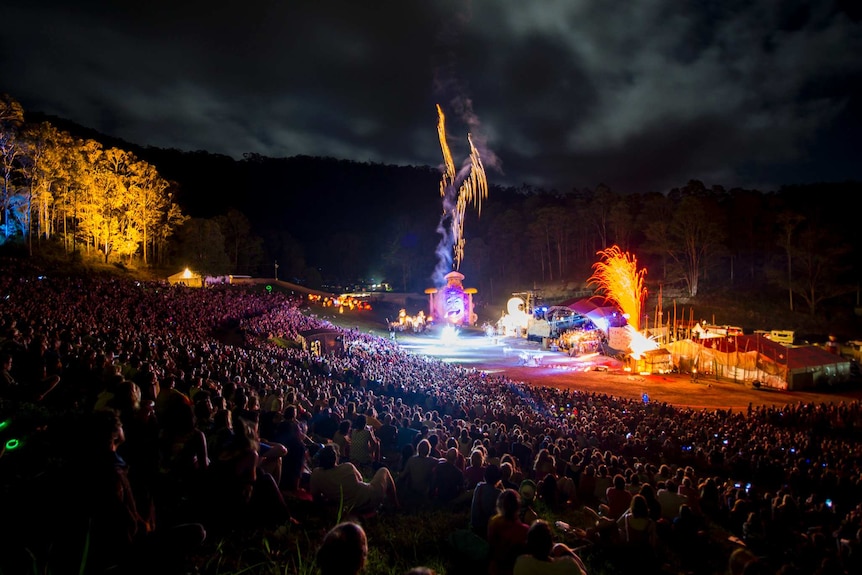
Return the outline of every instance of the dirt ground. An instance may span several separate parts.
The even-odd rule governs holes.
[[[625,372],[618,360],[600,355],[572,358],[563,353],[542,349],[540,343],[527,341],[521,338],[490,338],[474,330],[462,333],[458,342],[452,345],[441,345],[438,333],[417,335],[396,333],[396,341],[411,352],[438,357],[443,360],[506,376],[514,380],[532,384],[607,394],[614,396],[641,399],[646,393],[650,402],[660,402],[697,409],[730,409],[734,411],[745,411],[749,405],[781,406],[798,403],[839,403],[843,401],[862,400],[862,384],[846,385],[839,389],[826,391],[787,391],[755,388],[749,384],[718,380],[705,376],[694,382],[688,374],[641,375]],[[384,336],[388,335],[382,324],[369,317],[342,317],[329,320],[347,327],[355,327]]]

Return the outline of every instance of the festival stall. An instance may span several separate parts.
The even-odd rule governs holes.
[[[787,390],[803,390],[825,385],[831,385],[845,381],[850,377],[850,360],[815,346],[797,346],[785,345],[771,340],[760,334],[722,337],[672,342],[667,347],[673,357],[673,363],[680,371],[689,373],[698,378],[714,377],[763,387]]]

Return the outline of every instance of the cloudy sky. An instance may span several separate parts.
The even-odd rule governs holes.
[[[150,0],[143,2],[80,0],[7,0],[0,9],[0,89],[20,101],[25,109],[59,116],[137,144],[221,153],[238,158],[249,152],[275,157],[312,155],[388,164],[437,166],[441,163],[435,104],[443,106],[455,163],[467,158],[466,133],[470,132],[481,150],[490,183],[567,190],[605,184],[624,192],[665,191],[695,178],[711,184],[772,189],[782,184],[862,179],[862,7],[857,0],[633,0],[625,3],[602,0],[231,0]]]

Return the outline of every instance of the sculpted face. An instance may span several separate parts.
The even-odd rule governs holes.
[[[465,318],[466,308],[464,295],[463,291],[455,289],[450,289],[445,292],[444,308],[445,316],[450,323],[459,324],[463,322]]]

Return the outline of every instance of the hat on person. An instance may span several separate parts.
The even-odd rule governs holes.
[[[521,496],[523,501],[526,503],[532,502],[535,498],[537,487],[536,483],[529,479],[527,479],[522,481],[519,487],[519,492]]]

